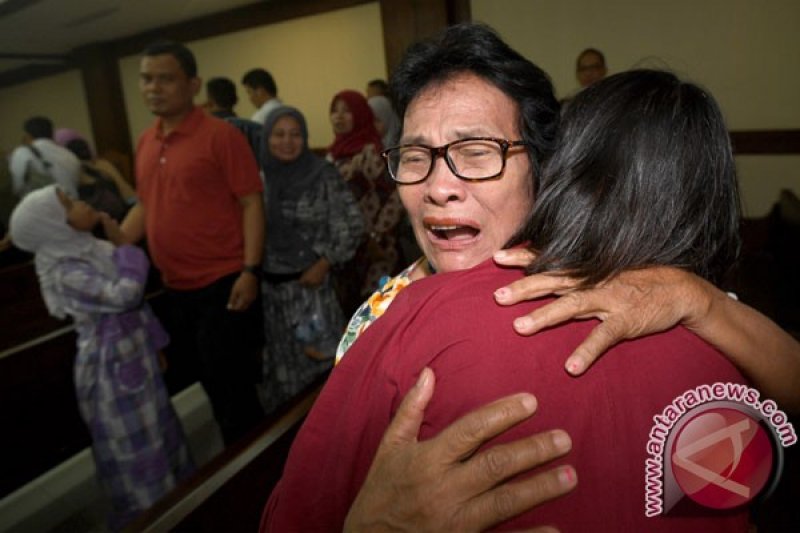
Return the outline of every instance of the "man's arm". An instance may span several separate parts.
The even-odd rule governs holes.
[[[101,220],[104,226],[108,239],[116,245],[129,244],[133,244],[137,243],[143,239],[145,235],[145,210],[141,203],[137,203],[128,212],[125,218],[119,226],[110,216],[102,216]]]
[[[363,485],[349,511],[344,527],[345,532],[422,531],[479,531],[493,526],[542,503],[571,491],[577,484],[576,471],[570,466],[560,466],[518,481],[504,482],[510,478],[565,454],[571,449],[571,440],[563,430],[553,430],[494,447],[476,454],[475,450],[485,442],[532,415],[537,407],[535,398],[529,394],[519,394],[503,398],[463,416],[430,440],[418,442],[417,435],[434,388],[434,373],[426,368],[422,372],[417,383],[407,394],[384,435]],[[551,531],[550,527],[537,530],[538,532]]]
[[[259,191],[239,198],[242,209],[242,219],[244,243],[243,265],[260,267],[262,262],[265,226],[264,212],[262,196]],[[251,272],[243,271],[232,287],[227,308],[234,311],[245,311],[256,298],[258,293],[258,277]]]

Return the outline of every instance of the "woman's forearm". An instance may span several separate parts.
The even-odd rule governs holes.
[[[724,353],[754,384],[763,394],[773,399],[785,410],[796,413],[800,411],[800,343],[771,320],[756,310],[730,297],[703,280],[703,289],[710,295],[710,304],[704,316],[684,321],[686,327]]]

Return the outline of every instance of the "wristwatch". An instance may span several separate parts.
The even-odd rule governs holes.
[[[254,275],[257,279],[261,279],[262,273],[261,265],[244,265],[241,272],[248,272]]]

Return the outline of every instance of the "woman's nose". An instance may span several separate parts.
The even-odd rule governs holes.
[[[463,200],[466,193],[465,182],[457,177],[452,171],[448,165],[444,157],[436,157],[433,162],[433,167],[428,177],[424,183],[426,187],[426,196],[434,203],[440,205],[452,201],[456,201]]]

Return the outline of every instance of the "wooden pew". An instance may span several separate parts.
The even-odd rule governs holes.
[[[5,452],[0,459],[0,499],[89,446],[91,442],[87,428],[80,416],[74,391],[73,366],[76,353],[76,335],[70,320],[60,321],[50,316],[40,295],[37,276],[32,262],[27,261],[0,269],[0,392],[0,426],[3,432],[3,448]],[[157,281],[149,283],[147,299],[156,311],[161,308],[163,299]]]

